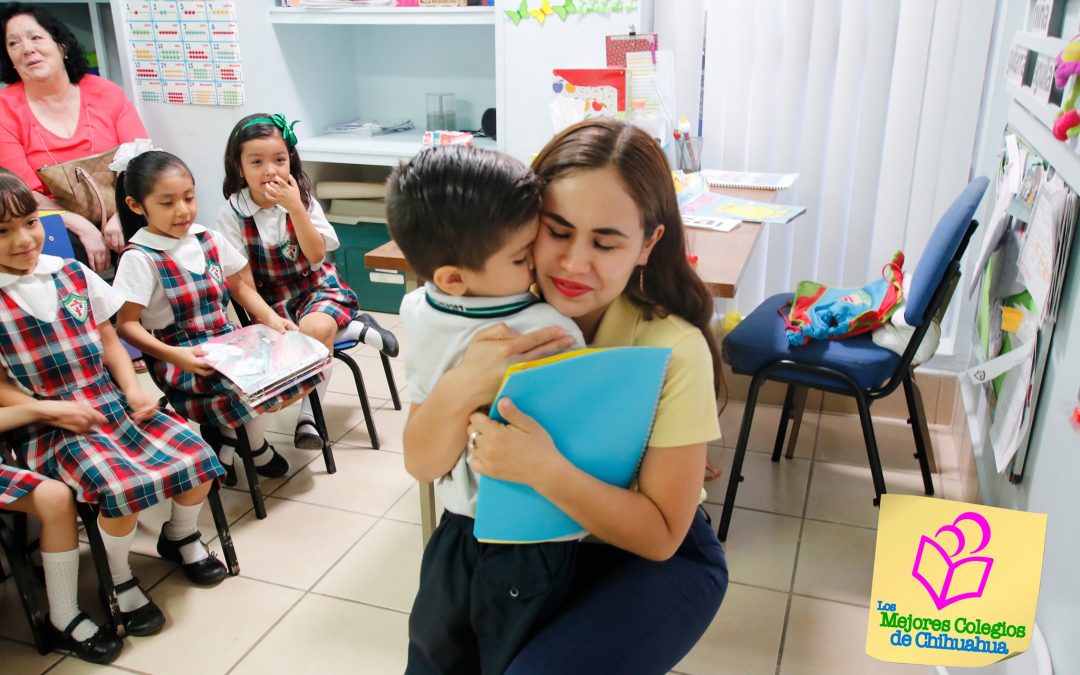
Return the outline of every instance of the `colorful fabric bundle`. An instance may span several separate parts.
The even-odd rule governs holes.
[[[814,281],[804,281],[799,283],[786,316],[786,333],[789,343],[793,346],[804,345],[812,339],[840,339],[864,333],[884,324],[890,319],[903,298],[903,252],[897,251],[891,262],[887,263],[882,270],[882,279],[871,282],[860,288],[830,288]],[[783,306],[779,311],[784,315]]]

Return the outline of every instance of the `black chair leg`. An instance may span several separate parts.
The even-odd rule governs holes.
[[[937,468],[931,466],[932,452],[930,448],[929,434],[920,393],[910,370],[904,376],[903,383],[909,414],[909,422],[912,428],[916,449],[915,456],[919,463],[924,485],[925,495],[932,496],[934,492],[932,471]]]
[[[25,539],[19,540],[4,523],[0,521],[0,544],[4,550],[10,566],[12,576],[29,624],[35,645],[41,655],[45,655],[52,649],[46,636],[44,615],[41,611],[36,598],[32,577],[27,568],[24,549]]]
[[[240,569],[225,512],[220,498],[218,480],[214,480],[211,484],[211,488],[207,497],[207,501],[213,517],[228,571],[231,576],[238,576]]]
[[[396,384],[389,357],[384,353],[380,353],[380,355],[387,383],[390,390],[392,400],[395,410],[402,410],[402,404],[397,389]]]
[[[772,456],[772,462],[778,462],[781,455],[787,433],[788,423],[792,415],[796,385],[794,384],[788,384],[782,409]]]
[[[371,410],[362,374],[354,359],[350,356],[342,352],[336,352],[335,356],[349,367],[353,375],[359,400],[361,404],[370,441],[373,449],[379,449],[380,445],[375,427]],[[389,373],[388,362],[383,365]],[[396,395],[396,389],[391,386],[391,391]]]
[[[878,450],[868,401],[861,390],[857,390],[854,395],[858,408],[870,467],[875,490],[874,506],[879,506],[881,495],[886,493],[886,489],[881,462]]]
[[[729,477],[727,489],[718,530],[718,537],[720,541],[726,541],[739,482],[743,480],[741,473],[743,461],[746,453],[758,392],[766,379],[760,372],[752,381],[747,396],[737,444]]]
[[[322,449],[324,462],[327,473],[331,474],[336,473],[336,464],[333,454],[331,445],[328,439],[328,433],[324,415],[320,400],[316,392],[314,390],[310,395],[311,407],[315,424],[320,436],[323,440]],[[365,415],[370,415],[365,405]],[[366,402],[366,397],[362,400]]]
[[[100,595],[104,598],[109,619],[119,637],[124,637],[125,629],[113,583],[107,555],[97,522],[98,514],[93,505],[76,501],[77,509],[89,542],[91,552],[99,582]]]
[[[791,427],[787,442],[787,450],[784,456],[788,459],[793,458],[798,440],[809,391],[809,387],[803,386],[796,386],[793,398],[792,420]]]
[[[243,463],[245,473],[255,513],[257,519],[265,519],[267,515],[263,496],[250,445],[245,428],[241,426],[236,431],[236,444],[235,451]]]

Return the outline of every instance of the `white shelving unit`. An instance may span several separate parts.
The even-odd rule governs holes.
[[[275,24],[370,25],[493,25],[495,20],[494,7],[443,7],[425,8],[367,7],[332,9],[274,8],[270,10],[270,21]]]
[[[396,133],[377,136],[367,136],[350,133],[327,134],[303,140],[296,146],[303,160],[333,163],[384,166],[395,166],[400,161],[410,158],[422,148],[423,131],[415,131]],[[495,140],[484,138],[476,138],[473,145],[494,150],[498,147]]]

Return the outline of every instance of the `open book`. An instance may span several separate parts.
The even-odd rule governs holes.
[[[556,447],[576,466],[602,481],[625,488],[629,487],[636,474],[648,442],[671,350],[657,347],[624,347],[579,350],[511,367],[491,409],[491,417],[502,422],[496,403],[508,396],[518,408],[538,421],[549,433]],[[531,487],[481,476],[474,533],[478,540],[490,543],[530,543],[574,538],[585,533],[582,527]]]
[[[254,324],[210,339],[198,345],[207,352],[203,359],[233,383],[239,390],[245,402],[252,406],[256,406],[297,383],[307,379],[330,366],[331,354],[323,344],[297,330],[291,330],[281,333],[262,324]]]

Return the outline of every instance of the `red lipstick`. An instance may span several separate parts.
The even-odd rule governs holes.
[[[564,279],[553,277],[550,278],[557,291],[564,296],[570,298],[576,298],[592,290],[592,287],[579,283]]]

